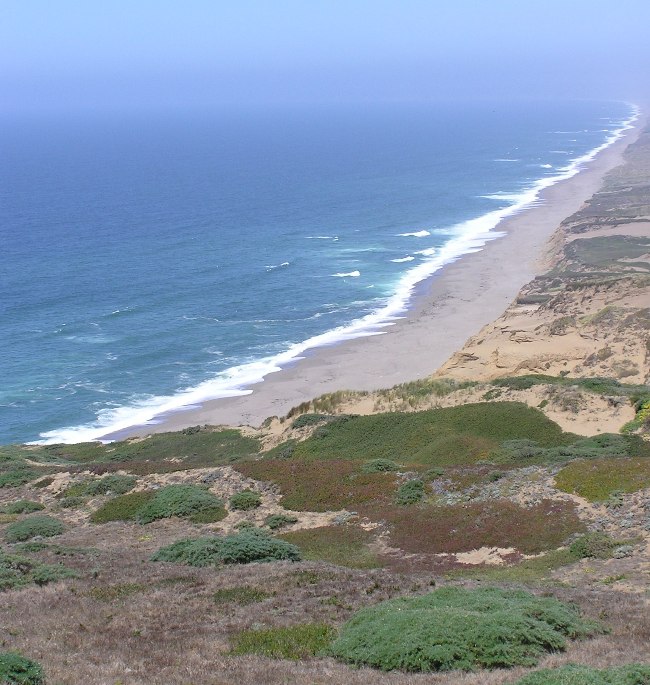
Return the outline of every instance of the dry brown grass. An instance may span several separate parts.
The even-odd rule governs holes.
[[[178,519],[153,523],[145,529],[134,524],[116,523],[98,527],[78,526],[57,540],[68,547],[95,548],[96,553],[71,555],[64,561],[82,572],[82,578],[42,588],[34,587],[2,594],[0,609],[0,638],[4,648],[18,649],[43,663],[50,682],[62,685],[103,685],[110,684],[139,685],[260,683],[267,684],[306,683],[404,685],[408,683],[492,684],[513,682],[522,670],[485,673],[428,675],[382,674],[367,669],[353,670],[330,659],[315,659],[296,663],[251,656],[229,657],[230,635],[247,628],[285,626],[321,620],[337,627],[358,608],[393,596],[429,592],[432,575],[397,574],[384,570],[351,570],[315,562],[263,564],[221,569],[190,569],[178,565],[147,562],[149,554],[160,546],[199,529]],[[613,587],[556,590],[562,600],[577,601],[589,615],[604,619],[613,630],[610,636],[572,645],[567,653],[546,658],[542,666],[579,660],[599,667],[647,658],[646,648],[650,637],[650,619],[642,596],[617,592]],[[272,596],[253,605],[215,604],[212,594],[219,589],[244,586],[261,587]]]

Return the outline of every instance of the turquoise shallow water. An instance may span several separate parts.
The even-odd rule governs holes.
[[[507,105],[390,105],[105,115],[3,119],[0,129],[0,275],[3,352],[0,359],[0,442],[85,440],[151,418],[155,413],[206,399],[245,392],[248,384],[312,347],[371,332],[404,311],[415,284],[451,260],[484,244],[500,217],[534,200],[537,190],[579,169],[580,159],[613,138],[632,112],[625,103],[584,102]]]

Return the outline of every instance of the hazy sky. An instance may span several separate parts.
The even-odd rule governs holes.
[[[21,0],[0,0],[0,107],[11,109],[42,107],[205,104],[246,101],[312,101],[543,97],[594,97],[645,100],[650,86],[650,2],[644,0],[463,0]]]

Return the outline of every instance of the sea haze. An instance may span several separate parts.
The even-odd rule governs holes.
[[[183,113],[4,118],[0,127],[0,261],[3,349],[0,359],[0,442],[77,442],[150,420],[157,414],[207,399],[246,393],[249,385],[314,348],[359,335],[378,334],[406,310],[415,285],[451,261],[486,244],[500,218],[536,200],[538,190],[576,172],[588,155],[614,138],[634,111],[625,103],[582,102],[505,105],[403,105],[275,108]]]

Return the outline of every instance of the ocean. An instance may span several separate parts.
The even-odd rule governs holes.
[[[157,414],[215,398],[246,394],[250,385],[315,348],[358,336],[379,334],[409,308],[417,285],[451,262],[499,237],[498,220],[538,201],[539,190],[576,173],[598,150],[616,140],[635,114],[634,106],[619,102],[534,102],[513,104],[456,104],[304,105],[188,111],[0,115],[0,277],[2,349],[0,360],[0,442],[80,442],[151,420]]]

